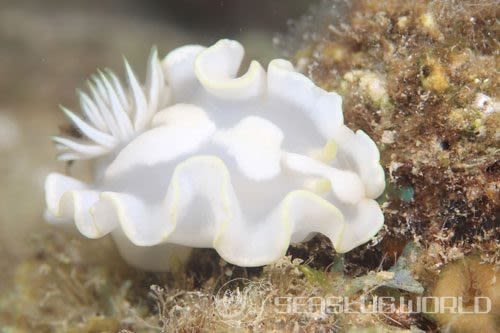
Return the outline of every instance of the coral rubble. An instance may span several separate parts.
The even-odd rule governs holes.
[[[427,247],[438,247],[442,263],[461,255],[479,250],[484,261],[499,262],[498,240],[500,233],[498,221],[500,198],[498,189],[500,148],[498,101],[498,6],[488,1],[386,1],[359,1],[347,6],[348,10],[341,23],[332,22],[323,33],[316,33],[317,38],[305,40],[296,55],[296,61],[315,82],[326,89],[340,92],[343,97],[346,121],[351,126],[365,130],[376,139],[389,182],[383,201],[388,228],[379,250],[394,248],[391,244],[415,240]],[[295,33],[300,36],[311,36],[307,29],[319,29],[306,23]],[[326,1],[322,5],[330,8],[334,2]]]

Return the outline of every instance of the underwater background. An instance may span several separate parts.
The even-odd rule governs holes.
[[[500,171],[499,60],[500,8],[498,1],[480,0],[375,1],[363,0],[282,1],[210,0],[158,1],[0,0],[0,332],[133,332],[264,331],[303,332],[498,332],[500,328],[500,264]],[[147,55],[154,44],[163,55],[175,47],[192,43],[209,45],[221,38],[234,38],[246,46],[246,60],[257,59],[265,66],[271,58],[286,57],[319,86],[342,95],[345,121],[353,129],[363,128],[378,145],[388,185],[380,200],[385,216],[385,227],[373,241],[344,255],[338,255],[324,237],[319,236],[305,244],[293,246],[280,262],[263,268],[246,269],[227,264],[212,250],[198,250],[183,272],[158,274],[141,272],[125,265],[109,239],[89,240],[63,229],[51,227],[44,220],[43,182],[49,171],[70,172],[85,180],[90,179],[90,166],[82,161],[69,166],[56,160],[56,151],[49,136],[72,131],[59,108],[59,104],[77,110],[76,91],[97,68],[109,67],[122,75],[122,54],[143,78]],[[469,309],[475,296],[489,297],[493,305],[490,313],[473,315],[412,313],[330,315],[313,312],[277,314],[262,301],[271,296],[325,297],[331,295],[360,296],[431,297],[462,297]],[[221,314],[216,292],[236,277],[253,281],[251,287],[240,285],[251,309],[243,319],[227,321]]]

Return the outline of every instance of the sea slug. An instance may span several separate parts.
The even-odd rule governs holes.
[[[48,175],[45,186],[48,221],[56,223],[73,222],[82,234],[90,238],[99,238],[111,233],[124,259],[134,266],[149,270],[168,270],[175,262],[185,259],[193,247],[213,247],[226,261],[242,266],[257,266],[272,263],[284,255],[290,243],[303,242],[318,233],[326,234],[338,252],[346,252],[370,240],[382,227],[384,218],[376,199],[384,190],[385,180],[376,145],[362,130],[354,132],[343,124],[342,99],[337,93],[324,91],[295,69],[290,62],[280,59],[271,60],[266,71],[257,61],[252,61],[247,72],[237,77],[244,54],[244,48],[236,41],[222,40],[210,47],[190,45],[173,50],[161,61],[155,48],[150,55],[146,82],[142,86],[126,61],[125,65],[128,82],[125,86],[112,71],[101,71],[89,81],[90,95],[80,91],[82,117],[62,108],[84,138],[54,137],[60,160],[94,159],[96,169],[94,182],[87,184],[58,172]]]

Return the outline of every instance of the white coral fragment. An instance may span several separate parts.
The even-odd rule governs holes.
[[[386,186],[376,144],[362,131],[353,132],[343,124],[340,95],[323,90],[293,68],[290,62],[280,59],[272,60],[266,72],[258,62],[253,61],[245,74],[237,76],[245,51],[237,41],[223,40],[208,48],[195,45],[184,46],[171,52],[160,62],[155,49],[151,54],[146,82],[142,86],[126,62],[128,85],[124,86],[112,72],[100,73],[89,86],[93,97],[80,92],[83,118],[65,109],[66,114],[83,135],[85,140],[58,137],[54,138],[63,160],[97,158],[98,175],[93,183],[85,184],[75,179],[55,173],[48,176],[46,183],[47,220],[55,222],[73,221],[80,232],[90,238],[102,237],[111,233],[125,259],[133,265],[150,270],[168,270],[193,247],[213,247],[227,261],[242,266],[260,266],[279,260],[285,253],[290,243],[302,242],[319,232],[329,237],[337,251],[346,252],[370,240],[383,225],[383,215],[376,199]]]

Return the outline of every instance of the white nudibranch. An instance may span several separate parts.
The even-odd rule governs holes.
[[[287,60],[275,59],[269,63],[267,71],[255,60],[244,75],[236,77],[245,51],[237,41],[222,40],[210,47],[190,45],[173,50],[161,62],[154,49],[149,60],[146,83],[141,86],[129,65],[125,63],[128,84],[124,86],[112,71],[99,72],[89,83],[90,95],[80,92],[82,117],[63,109],[85,139],[54,137],[61,160],[96,159],[96,173],[94,183],[87,184],[58,173],[51,173],[46,180],[46,218],[53,223],[74,222],[78,230],[88,238],[99,238],[111,233],[124,259],[134,266],[149,270],[168,270],[173,264],[186,259],[192,247],[212,247],[227,261],[240,266],[259,266],[274,262],[285,254],[290,243],[303,242],[318,233],[327,235],[337,252],[346,252],[370,240],[383,225],[384,217],[375,199],[383,192],[385,185],[384,173],[379,161],[379,152],[374,142],[362,131],[353,132],[343,124],[341,97],[333,92],[326,92],[300,73]]]

